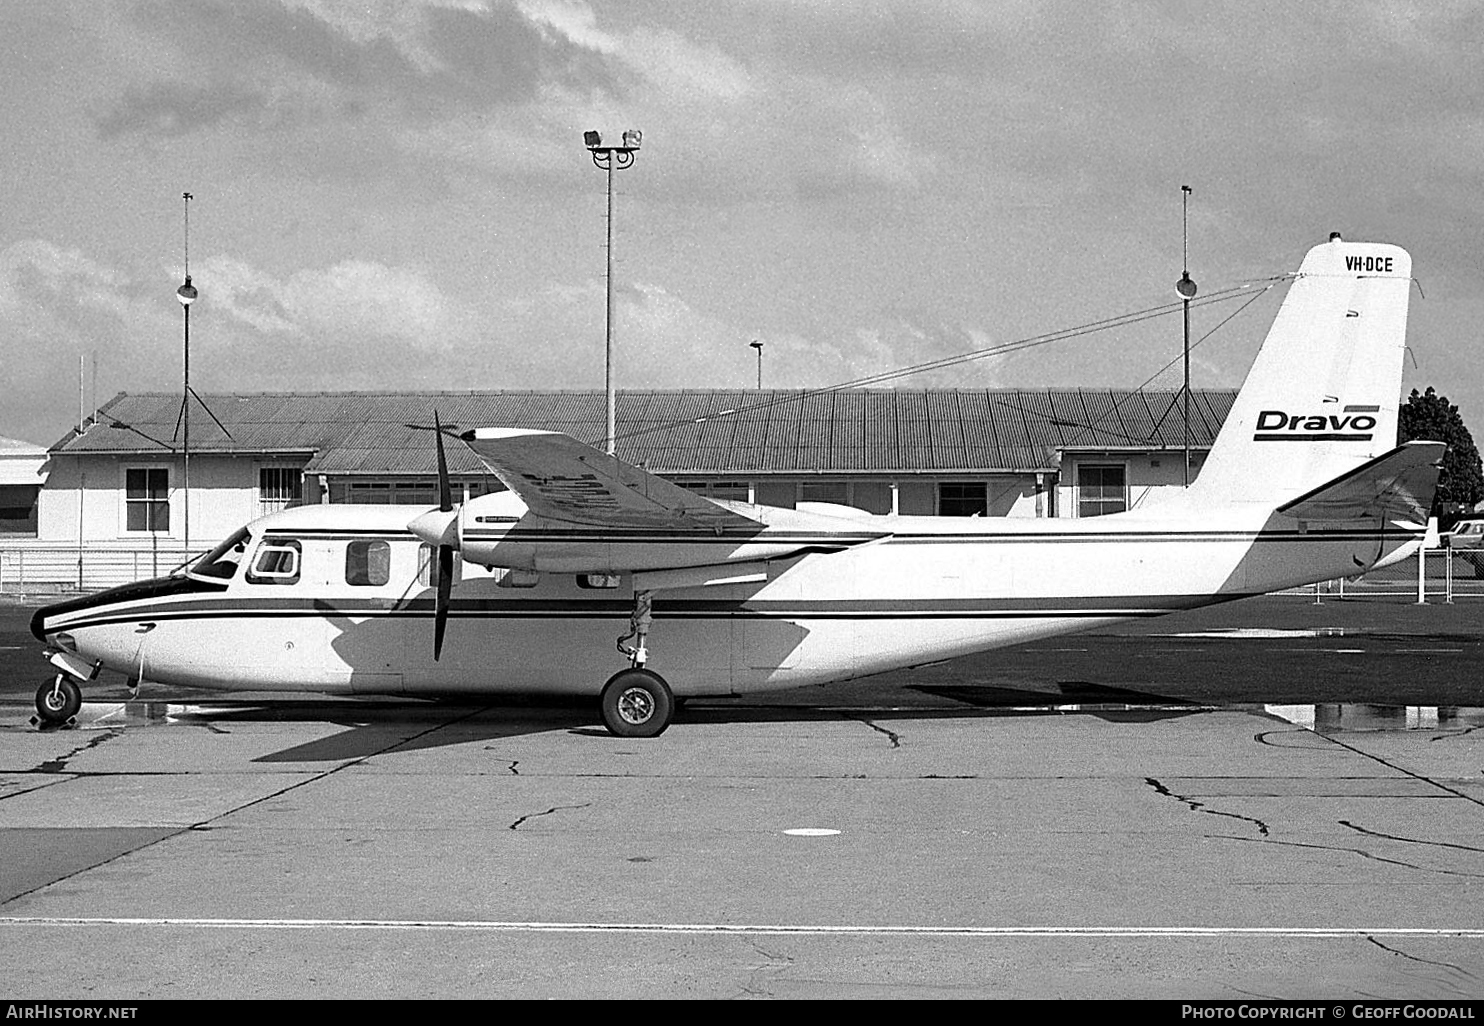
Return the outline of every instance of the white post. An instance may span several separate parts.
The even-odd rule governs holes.
[[[1417,604],[1426,604],[1425,585],[1425,547],[1419,547],[1417,554],[1418,566],[1417,593]]]
[[[1444,548],[1442,551],[1445,564],[1445,604],[1451,604],[1453,601],[1453,564],[1451,548]]]

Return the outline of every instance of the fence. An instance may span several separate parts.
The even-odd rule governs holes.
[[[1458,551],[1442,548],[1422,550],[1419,555],[1357,577],[1337,579],[1298,589],[1290,589],[1286,594],[1312,594],[1316,602],[1376,596],[1406,597],[1416,602],[1453,602],[1456,598],[1484,598],[1484,551]]]
[[[61,547],[32,544],[0,544],[0,592],[31,592],[90,591],[165,575],[185,561],[187,551],[177,546],[130,547],[89,545],[80,550],[75,546]]]

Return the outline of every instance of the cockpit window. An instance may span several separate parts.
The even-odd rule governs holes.
[[[299,581],[301,548],[299,540],[266,536],[254,554],[253,561],[246,574],[248,583],[259,584],[293,585]]]
[[[249,538],[249,532],[244,527],[229,537],[187,569],[188,574],[222,580],[230,580],[236,573],[243,559]]]

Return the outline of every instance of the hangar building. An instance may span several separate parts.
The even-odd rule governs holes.
[[[687,390],[619,392],[616,409],[616,455],[704,494],[787,507],[804,500],[843,503],[881,514],[1083,517],[1133,508],[1160,490],[1183,486],[1185,433],[1180,393],[1106,390]],[[0,588],[53,577],[64,585],[92,587],[164,572],[184,557],[188,537],[190,550],[204,549],[255,517],[298,503],[435,503],[434,412],[455,427],[514,426],[559,430],[601,447],[606,416],[602,391],[447,391],[436,392],[209,393],[191,407],[188,495],[179,393],[118,394],[94,418],[50,447],[33,530],[0,537]],[[1193,475],[1234,401],[1235,390],[1207,390],[1192,395],[1190,431]],[[452,442],[447,453],[457,496],[470,497],[502,487],[470,450]]]

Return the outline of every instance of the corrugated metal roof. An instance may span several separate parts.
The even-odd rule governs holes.
[[[703,390],[622,392],[616,401],[618,456],[656,471],[721,474],[911,472],[977,470],[1028,471],[1056,467],[1058,450],[1177,448],[1184,444],[1180,393],[1107,390],[843,390],[839,392]],[[605,417],[602,391],[522,391],[483,392],[230,393],[202,396],[209,413],[192,406],[192,452],[313,454],[306,469],[323,474],[426,475],[434,473],[433,414],[460,431],[480,426],[523,427],[562,431],[601,446]],[[179,451],[179,395],[148,393],[118,396],[102,408],[98,422],[81,434],[71,433],[50,449],[53,454],[151,454]],[[1191,442],[1197,448],[1208,447],[1236,398],[1233,389],[1193,392]],[[484,473],[484,467],[467,447],[452,441],[446,446],[451,473],[465,476]]]

